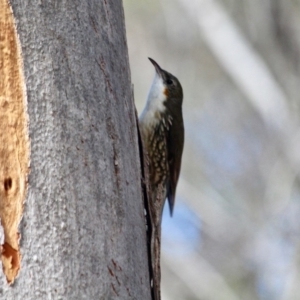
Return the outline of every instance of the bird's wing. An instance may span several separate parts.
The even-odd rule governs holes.
[[[168,137],[167,135],[168,141],[167,140],[168,150],[168,158],[170,177],[169,181],[167,184],[167,196],[169,204],[170,211],[171,217],[173,212],[175,201],[175,197],[177,184],[180,172],[181,164],[181,159],[183,150],[184,140],[184,129],[183,122],[177,122],[179,123],[173,121],[173,123],[169,130]]]

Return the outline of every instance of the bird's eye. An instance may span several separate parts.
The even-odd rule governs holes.
[[[169,79],[168,78],[166,82],[168,85],[172,85],[173,84],[173,80]]]

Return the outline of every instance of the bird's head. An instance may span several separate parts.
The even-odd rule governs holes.
[[[148,101],[151,106],[154,105],[159,111],[163,112],[167,108],[172,110],[176,107],[181,107],[183,98],[183,91],[181,85],[179,81],[175,76],[164,70],[152,59],[150,57],[149,59],[154,66],[156,73],[151,87],[149,93],[148,97]]]

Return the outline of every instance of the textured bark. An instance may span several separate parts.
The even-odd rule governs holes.
[[[150,299],[150,287],[144,216],[140,178],[140,167],[135,116],[132,98],[122,2],[118,0],[110,1],[89,1],[67,0],[45,1],[35,0],[31,1],[13,0],[12,5],[22,49],[28,101],[29,129],[31,148],[31,167],[28,190],[23,219],[20,226],[22,262],[19,276],[12,286],[8,286],[3,275],[0,292],[0,299]]]

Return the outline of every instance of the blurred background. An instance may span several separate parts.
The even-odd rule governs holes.
[[[300,121],[300,0],[143,0],[124,0],[126,24],[131,70],[137,109],[141,114],[155,70],[146,57],[154,58],[161,66],[179,78],[184,90],[184,115],[186,135],[181,174],[177,194],[174,217],[170,218],[167,206],[164,213],[162,256],[162,300],[169,300],[257,300],[300,300]]]

